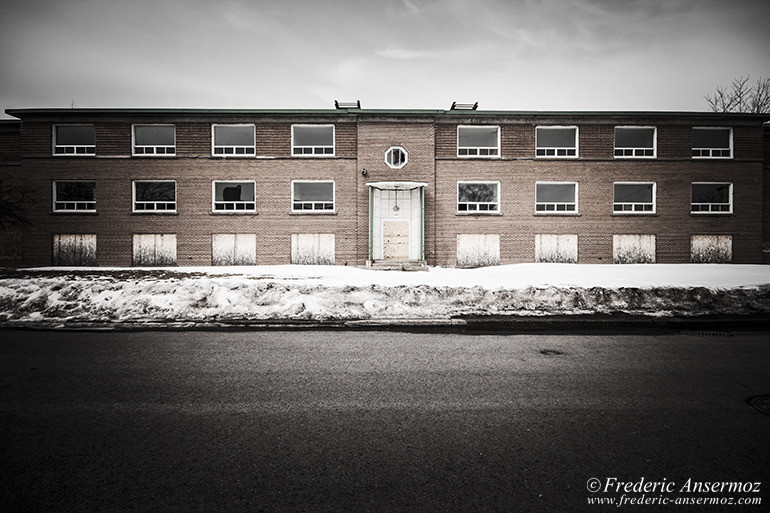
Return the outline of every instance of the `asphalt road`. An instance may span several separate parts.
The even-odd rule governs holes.
[[[0,511],[609,511],[586,503],[589,497],[622,495],[587,491],[587,480],[654,481],[761,482],[761,492],[738,495],[763,498],[764,506],[734,507],[731,511],[758,511],[770,502],[770,417],[746,405],[749,397],[770,393],[770,333],[623,335],[606,336],[414,334],[383,332],[140,332],[125,333],[0,331]],[[679,508],[646,506],[641,511],[671,511]],[[703,511],[703,507],[681,506],[683,511]],[[565,354],[541,354],[551,349]]]

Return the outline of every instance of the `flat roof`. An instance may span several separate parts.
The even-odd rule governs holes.
[[[770,113],[722,113],[703,111],[544,111],[522,110],[454,110],[432,109],[257,109],[148,108],[28,108],[18,109],[13,108],[4,110],[9,115],[20,118],[26,115],[53,115],[57,116],[80,115],[215,115],[219,116],[238,115],[339,115],[343,114],[356,115],[385,115],[473,117],[643,117],[659,117],[682,118],[693,117],[738,118],[770,121]]]

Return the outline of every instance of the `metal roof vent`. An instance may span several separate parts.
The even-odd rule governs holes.
[[[453,102],[451,107],[450,110],[476,110],[478,106],[478,102],[472,103],[473,104],[467,103],[461,103]]]
[[[356,100],[355,102],[340,102],[336,100],[335,100],[334,104],[336,109],[360,109],[361,107],[360,100]]]

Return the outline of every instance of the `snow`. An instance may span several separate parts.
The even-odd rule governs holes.
[[[0,323],[7,325],[31,324],[247,321],[262,320],[298,320],[423,319],[493,315],[572,315],[619,312],[650,316],[742,314],[770,313],[770,267],[757,265],[701,264],[608,265],[564,264],[517,264],[473,269],[430,268],[427,272],[378,271],[342,266],[270,266],[142,268],[40,268],[5,272],[0,279]]]

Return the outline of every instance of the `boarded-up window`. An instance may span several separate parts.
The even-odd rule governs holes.
[[[693,235],[691,238],[691,261],[694,263],[730,263],[732,260],[732,235]]]
[[[66,266],[91,266],[96,265],[96,234],[53,234],[53,265]]]
[[[256,265],[256,234],[212,234],[212,265]]]
[[[577,263],[578,259],[578,235],[574,234],[536,234],[535,239],[535,262],[564,263]]]
[[[656,259],[656,235],[646,235],[628,234],[626,235],[613,235],[613,262],[617,264],[650,263],[655,263]]]
[[[292,234],[291,239],[291,262],[294,264],[319,265],[332,265],[335,261],[335,234]]]
[[[500,234],[457,234],[457,267],[474,267],[499,265],[500,261]]]
[[[176,240],[176,234],[133,234],[133,265],[138,266],[169,266],[176,265],[177,261]]]

